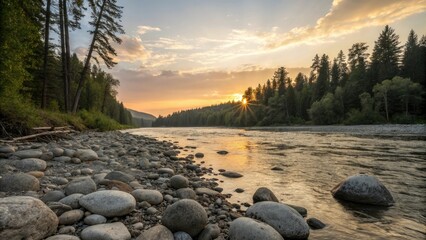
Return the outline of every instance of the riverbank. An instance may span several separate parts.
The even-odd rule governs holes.
[[[71,134],[70,139],[63,139],[46,143],[36,142],[18,143],[11,145],[1,145],[0,150],[0,196],[2,200],[0,211],[4,211],[4,207],[19,203],[22,216],[5,211],[1,215],[6,223],[0,232],[1,238],[10,238],[17,234],[25,238],[31,236],[35,239],[42,239],[50,235],[65,234],[70,236],[50,239],[94,239],[99,230],[93,229],[91,235],[87,237],[87,229],[94,223],[106,224],[104,231],[120,232],[122,237],[112,239],[135,239],[147,230],[166,220],[165,209],[182,198],[196,200],[189,203],[189,209],[185,210],[191,212],[191,205],[196,205],[195,211],[201,211],[205,216],[200,219],[202,226],[190,235],[198,235],[203,231],[204,235],[225,240],[228,236],[229,222],[241,215],[240,205],[227,202],[225,195],[220,194],[221,189],[216,181],[203,179],[202,175],[213,172],[213,170],[193,164],[194,155],[185,153],[190,147],[182,148],[167,142],[161,142],[150,138],[117,132]],[[33,199],[41,199],[44,203],[34,211],[29,208],[38,202]],[[180,216],[170,216],[169,229],[178,223],[173,219]],[[49,215],[49,207],[56,215],[37,220],[38,216]],[[29,200],[17,196],[27,196],[34,197]],[[121,223],[114,227],[110,223]],[[92,202],[88,200],[83,198],[93,198]],[[101,192],[105,195],[95,196]],[[179,153],[184,157],[177,157]]]

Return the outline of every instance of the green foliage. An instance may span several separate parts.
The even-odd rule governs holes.
[[[336,101],[333,94],[329,93],[323,97],[320,101],[315,101],[312,105],[310,109],[308,110],[310,117],[315,124],[324,125],[333,124],[338,123],[338,119],[336,117],[335,109]]]
[[[80,116],[83,121],[84,125],[92,129],[96,129],[102,131],[107,131],[114,130],[123,129],[126,127],[122,125],[121,125],[116,121],[110,118],[99,112],[90,112],[86,110],[81,110],[78,115]]]

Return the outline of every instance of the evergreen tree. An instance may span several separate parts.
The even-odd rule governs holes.
[[[330,89],[333,93],[335,89],[336,89],[339,84],[340,76],[341,76],[339,67],[337,61],[336,57],[334,60],[333,58],[333,63],[331,69],[331,74]]]
[[[421,83],[425,81],[426,74],[425,71],[425,65],[424,58],[425,60],[424,52],[423,53],[420,45],[418,41],[418,37],[416,33],[412,30],[411,30],[408,37],[405,47],[402,60],[402,76],[409,78],[414,82]]]
[[[307,78],[303,73],[299,72],[295,79],[295,90],[299,92],[302,91],[302,90],[307,83]]]
[[[319,100],[326,94],[328,90],[330,73],[330,68],[329,57],[325,54],[323,54],[320,61],[320,64],[318,72],[318,77],[315,85],[314,92],[313,100]]]
[[[348,79],[348,69],[346,61],[346,57],[343,52],[344,51],[340,50],[337,57],[337,63],[339,70],[339,74],[340,74],[339,78],[339,82],[338,85],[340,86],[344,86],[346,83]]]
[[[285,82],[288,77],[288,73],[285,68],[286,67],[280,67],[275,71],[273,79],[277,82],[277,85],[278,95],[281,96],[285,94],[286,90]]]

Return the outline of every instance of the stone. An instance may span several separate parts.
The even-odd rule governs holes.
[[[285,240],[275,229],[268,225],[264,223],[250,218],[244,217],[240,217],[235,220],[230,224],[229,233],[229,240],[256,240],[260,239],[277,240]]]
[[[109,173],[103,178],[111,180],[115,180],[120,181],[125,183],[129,183],[134,180],[135,180],[135,177],[129,174],[119,171],[114,171]]]
[[[363,174],[362,174],[349,177],[340,183],[331,190],[332,194],[335,198],[349,201],[359,203],[375,205],[384,206],[392,206],[395,202],[390,192],[378,179],[373,176]]]
[[[302,217],[306,217],[307,215],[307,209],[303,207],[298,206],[289,204],[284,204],[292,208],[298,212]]]
[[[53,154],[54,157],[58,157],[63,155],[64,153],[64,149],[57,147],[55,148],[50,149],[50,150]]]
[[[218,192],[208,188],[205,188],[201,187],[203,188],[198,188],[195,190],[196,194],[201,195],[205,194],[211,196],[215,196],[221,194]]]
[[[321,221],[315,218],[309,218],[308,220],[307,218],[307,223],[311,228],[312,229],[316,230],[317,229],[322,229],[327,226],[325,225],[327,224],[325,224]]]
[[[220,150],[222,151],[217,151],[217,153],[221,155],[225,155],[229,153],[229,152],[225,150]]]
[[[58,234],[60,235],[55,235],[51,237],[44,239],[47,240],[80,240],[80,238],[75,236],[63,234]]]
[[[203,158],[204,156],[204,154],[202,153],[196,153],[195,156],[197,158]]]
[[[57,185],[64,185],[68,183],[69,182],[66,178],[62,177],[54,177],[50,179],[51,182]]]
[[[174,189],[187,188],[189,186],[189,182],[187,178],[181,175],[176,175],[170,178],[170,184]]]
[[[38,179],[31,175],[20,173],[16,173],[18,174],[6,174],[1,178],[0,179],[0,192],[15,192],[34,191],[38,191],[40,188],[40,183]]]
[[[40,200],[32,197],[22,196],[15,196],[11,197],[0,198],[0,239],[31,239],[36,240],[43,239],[55,233],[58,226],[58,219],[54,212],[50,209]]]
[[[216,224],[208,224],[201,233],[198,237],[198,240],[207,240],[216,239],[220,234],[220,229],[218,225]]]
[[[15,152],[15,148],[14,147],[9,145],[4,145],[6,146],[0,146],[0,153],[6,154],[13,153]]]
[[[82,240],[127,240],[131,239],[131,235],[130,233],[124,224],[120,222],[114,222],[116,223],[101,224],[90,226],[86,228],[81,232],[81,236]]]
[[[175,151],[171,151],[173,150],[169,151],[166,151],[163,153],[164,155],[169,157],[176,156],[177,156],[177,152]]]
[[[203,230],[207,223],[207,214],[204,208],[197,202],[193,200],[189,199],[182,199],[173,204],[168,206],[164,212],[162,219],[162,224],[173,232],[183,231],[191,235],[191,237],[195,237],[197,235]]]
[[[31,171],[43,171],[45,170],[47,166],[45,161],[37,158],[28,158],[24,159],[15,161],[14,162],[13,166],[24,172]]]
[[[169,229],[162,225],[156,225],[156,226],[149,228],[151,229],[146,230],[141,233],[136,240],[174,240],[174,238],[173,234]]]
[[[65,212],[68,211],[72,210],[73,209],[69,206],[65,204],[58,202],[48,202],[47,205],[57,216],[59,216]]]
[[[136,200],[131,194],[120,191],[114,190],[106,190],[102,191],[99,191],[88,194],[80,198],[79,202],[81,206],[93,213],[103,215],[101,216],[110,217],[123,216],[128,214],[135,209],[136,205]]]
[[[59,200],[59,202],[65,204],[69,206],[73,209],[81,208],[80,207],[79,201],[82,196],[84,196],[84,195],[80,193],[76,193],[65,197]]]
[[[74,234],[76,231],[75,227],[71,226],[62,226],[58,231],[57,233],[60,234]]]
[[[151,166],[150,161],[146,158],[142,158],[139,162],[139,167],[142,169],[149,169]]]
[[[51,152],[44,152],[39,158],[43,160],[48,161],[52,160],[54,157],[53,153]]]
[[[157,213],[159,211],[157,209],[153,207],[149,207],[146,211],[148,214],[152,215]]]
[[[58,156],[60,157],[55,157],[54,156],[53,161],[62,162],[69,162],[71,161],[71,157],[65,156]]]
[[[220,173],[220,174],[226,177],[233,178],[238,178],[243,177],[243,175],[239,173],[231,171],[227,171]]]
[[[175,173],[173,169],[167,168],[159,168],[158,170],[158,174],[166,174],[170,176],[173,176]]]
[[[280,167],[276,166],[272,168],[271,169],[271,170],[276,171],[283,171],[284,169]]]
[[[40,198],[43,202],[57,202],[66,196],[65,195],[62,191],[56,190],[51,191],[47,192],[44,196]]]
[[[265,223],[269,225],[279,232],[283,238],[296,239],[306,239],[309,235],[309,227],[301,215],[296,211],[288,206],[284,204],[268,201],[263,201],[254,204],[248,208],[246,212],[246,216],[260,220]]]
[[[236,190],[235,188],[235,192],[239,193],[243,193],[245,190],[241,188],[237,188]]]
[[[27,174],[31,175],[37,178],[41,178],[45,176],[44,172],[38,171],[29,171],[31,172],[27,172]]]
[[[163,196],[160,191],[154,190],[142,189],[139,189],[135,190],[131,193],[138,202],[142,202],[145,201],[153,205],[155,205],[160,204],[163,200]]]
[[[141,230],[144,228],[144,224],[141,222],[136,222],[138,223],[134,223],[132,226],[134,229]]]
[[[60,215],[59,220],[59,224],[62,225],[71,225],[77,222],[83,218],[84,214],[85,213],[81,210],[77,209],[78,210],[74,210],[68,211]]]
[[[123,182],[116,180],[112,180],[104,179],[98,182],[100,183],[98,184],[106,186],[107,189],[111,189],[123,191],[129,193],[133,191],[133,188],[127,184]]]
[[[89,175],[93,174],[94,170],[93,172],[93,169],[89,168],[85,168],[81,169],[81,174],[85,175]]]
[[[104,216],[97,214],[92,214],[84,218],[84,223],[88,225],[92,225],[103,224],[107,222],[107,220]]]
[[[63,155],[70,157],[74,157],[74,156],[76,152],[75,150],[71,149],[64,149],[64,151]]]
[[[192,238],[189,234],[185,232],[179,231],[180,232],[176,232],[173,234],[174,240],[192,240]]]
[[[99,159],[98,154],[94,151],[90,149],[78,149],[75,153],[74,155],[82,161],[92,161],[97,160]]]
[[[16,156],[20,158],[20,159],[31,158],[40,158],[42,154],[43,154],[41,150],[33,149],[29,149],[27,150],[21,150],[14,153],[14,156]]]
[[[254,203],[265,201],[268,201],[279,202],[279,201],[273,192],[269,189],[265,187],[261,187],[257,189],[252,198]]]
[[[81,177],[73,180],[66,185],[64,189],[67,196],[75,193],[88,194],[96,191],[96,185],[94,181],[89,177]]]
[[[181,188],[176,191],[176,196],[181,199],[196,199],[196,194],[194,190],[190,188]]]

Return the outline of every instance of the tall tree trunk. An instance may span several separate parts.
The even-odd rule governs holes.
[[[67,4],[67,0],[63,0],[63,6],[64,26],[64,30],[65,50],[66,65],[67,73],[66,71],[67,78],[66,76],[67,84],[67,88],[65,94],[65,98],[67,103],[65,107],[67,113],[70,109],[70,98],[71,78],[70,74],[71,70],[70,65],[70,57],[69,28],[68,29],[69,24],[68,17]]]
[[[107,94],[110,86],[108,85],[110,84],[106,84],[105,88],[104,89],[103,102],[102,100],[101,112],[105,114],[105,113],[104,110],[105,112],[106,98]]]
[[[68,67],[66,56],[65,42],[64,23],[64,8],[63,1],[59,0],[59,10],[60,24],[59,22],[60,28],[61,51],[62,69],[64,88],[64,108],[66,112],[68,108],[69,110],[69,104],[68,100],[67,95],[69,91],[68,70],[67,65]]]
[[[88,54],[85,60],[85,62],[79,81],[73,105],[72,112],[75,113],[77,112],[79,102],[83,86],[88,70],[89,70],[90,62],[94,48],[94,45],[96,41],[97,35],[99,34],[99,30],[100,22],[103,16],[103,13],[105,5],[107,0],[103,0],[102,4],[96,24],[96,26],[93,35],[92,42],[91,42]]]
[[[46,108],[47,102],[47,84],[48,80],[47,67],[48,63],[49,43],[50,22],[50,16],[51,12],[50,10],[51,4],[51,0],[47,0],[46,7],[45,31],[44,42],[44,54],[43,71],[44,79],[43,77],[42,94],[41,108]]]
[[[387,122],[389,122],[388,105],[388,103],[387,99],[388,101],[387,97],[387,93],[384,94],[385,108]]]

